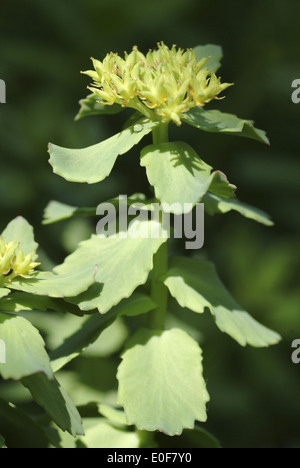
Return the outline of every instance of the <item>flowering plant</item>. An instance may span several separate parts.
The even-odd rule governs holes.
[[[279,335],[256,321],[237,303],[218,276],[215,266],[205,256],[181,255],[175,240],[170,240],[164,219],[180,215],[197,216],[199,203],[210,216],[234,211],[270,227],[272,222],[267,214],[240,201],[236,196],[237,187],[229,182],[226,176],[206,163],[187,142],[169,140],[169,126],[186,124],[206,132],[227,134],[250,138],[268,144],[268,136],[249,121],[205,107],[211,101],[217,99],[230,85],[216,77],[223,51],[219,46],[201,46],[186,51],[160,43],[157,48],[144,55],[136,47],[122,58],[112,52],[101,62],[93,59],[94,69],[85,73],[93,79],[92,93],[80,102],[81,106],[77,119],[98,114],[115,113],[128,106],[135,111],[122,131],[106,140],[84,149],[71,149],[49,144],[50,162],[54,173],[71,182],[94,184],[100,182],[110,175],[118,156],[125,154],[146,136],[152,133],[153,143],[142,148],[140,161],[155,196],[148,200],[144,194],[135,194],[125,199],[129,215],[140,213],[131,223],[119,216],[115,233],[103,232],[84,241],[53,272],[33,271],[37,266],[35,253],[37,248],[31,228],[24,219],[14,220],[3,233],[0,244],[0,339],[7,344],[7,362],[0,365],[0,373],[4,379],[20,380],[30,391],[34,399],[47,413],[49,419],[31,422],[44,444],[45,437],[53,446],[96,447],[156,447],[164,443],[161,434],[178,437],[177,446],[219,447],[218,441],[199,424],[207,420],[207,405],[210,399],[203,372],[199,330],[188,325],[187,316],[209,313],[220,331],[227,334],[242,346],[265,347],[276,344],[280,339]],[[110,329],[109,348],[112,353],[123,348],[117,371],[118,391],[93,395],[90,401],[75,405],[58,382],[62,370],[78,357],[84,355],[94,346],[101,345]],[[77,328],[67,329],[60,344],[54,347],[48,356],[41,337],[34,325],[17,314],[27,309],[48,310],[81,316]],[[80,208],[53,201],[46,207],[44,225],[79,216],[103,215],[112,206],[124,209],[124,197],[108,200],[103,208]],[[9,422],[20,414],[0,400],[0,412]],[[114,328],[121,321],[127,331],[119,343]],[[154,204],[162,206],[158,216],[151,216]],[[74,436],[73,442],[67,441],[61,431],[67,431]],[[56,439],[49,430],[52,420],[56,425]],[[62,326],[60,318],[56,320],[55,335]],[[21,331],[27,334],[28,340],[18,340]],[[18,354],[23,357],[16,365]]]

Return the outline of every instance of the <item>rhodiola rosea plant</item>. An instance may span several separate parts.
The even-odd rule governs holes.
[[[4,231],[0,246],[1,302],[0,337],[6,344],[7,364],[0,364],[2,378],[19,380],[30,390],[33,397],[48,415],[46,419],[33,420],[14,406],[0,400],[0,414],[5,415],[7,422],[21,416],[55,446],[60,444],[47,429],[50,420],[77,438],[74,446],[95,447],[154,447],[160,444],[159,432],[171,436],[183,435],[189,446],[216,446],[217,442],[198,424],[206,421],[209,398],[202,366],[203,354],[198,342],[182,326],[168,327],[174,301],[188,314],[210,313],[220,331],[229,334],[240,346],[267,347],[280,341],[279,335],[259,323],[238,304],[224,286],[212,262],[194,257],[194,250],[187,251],[185,256],[172,256],[173,241],[169,238],[175,227],[167,225],[165,221],[194,213],[201,202],[209,215],[234,211],[268,226],[273,224],[265,213],[236,199],[236,187],[230,183],[224,174],[208,165],[187,142],[169,140],[169,126],[190,125],[205,132],[230,134],[255,139],[263,143],[269,143],[264,131],[255,128],[252,122],[206,107],[210,102],[221,98],[229,85],[216,76],[223,51],[217,46],[200,46],[192,50],[184,50],[159,43],[157,49],[144,54],[136,47],[123,57],[113,53],[108,54],[103,61],[93,60],[93,69],[84,73],[92,79],[89,96],[82,101],[78,118],[100,114],[114,114],[128,107],[134,111],[124,129],[109,139],[84,149],[69,149],[49,144],[50,163],[55,173],[71,182],[94,184],[99,183],[109,176],[118,157],[124,155],[151,133],[154,141],[142,149],[139,163],[144,168],[154,195],[151,200],[140,194],[110,200],[98,210],[72,207],[58,202],[51,202],[46,209],[44,223],[49,224],[81,215],[104,215],[106,211],[119,214],[117,220],[108,215],[105,219],[107,229],[85,241],[52,272],[33,272],[37,265],[35,256],[36,246],[31,229],[25,221],[15,220],[13,224],[21,225],[23,229]],[[109,405],[102,401],[93,401],[93,406],[76,408],[54,375],[75,359],[108,328],[121,317],[125,317],[132,334],[124,344],[117,373],[118,389],[116,399]],[[50,310],[82,316],[79,328],[48,356],[37,330],[18,312],[31,309]],[[15,373],[15,357],[21,351],[26,364]],[[33,340],[16,340],[24,324]],[[19,249],[17,242],[26,242],[22,254],[14,251]],[[83,420],[84,436],[80,415],[90,417]],[[192,430],[194,435],[193,442],[188,441]],[[130,216],[124,218],[124,208]]]

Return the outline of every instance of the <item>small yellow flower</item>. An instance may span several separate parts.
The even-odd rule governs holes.
[[[4,284],[6,282],[11,282],[14,278],[19,276],[25,278],[30,278],[34,272],[35,268],[41,264],[34,261],[33,260],[35,253],[34,251],[29,254],[26,257],[19,246],[19,242],[17,241],[7,243],[2,235],[0,238],[0,284]]]
[[[180,126],[183,114],[196,106],[201,107],[214,99],[219,99],[219,94],[232,85],[227,83],[222,84],[220,79],[206,66],[209,57],[198,62],[193,49],[184,50],[173,46],[170,50],[163,42],[158,44],[157,50],[151,50],[145,55],[135,46],[130,54],[125,53],[124,59],[117,54],[111,53],[106,56],[103,62],[93,59],[94,70],[82,72],[93,79],[93,84],[89,89],[98,97],[101,104],[111,105],[115,103],[125,107],[131,107],[138,110],[148,117],[159,118],[164,122],[172,121]]]

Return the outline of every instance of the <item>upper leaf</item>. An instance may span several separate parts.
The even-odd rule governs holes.
[[[146,167],[147,174],[150,184],[154,186],[156,198],[162,203],[170,205],[166,210],[179,215],[192,209],[184,204],[194,205],[199,202],[208,190],[221,194],[230,198],[234,196],[235,186],[230,185],[225,175],[217,171],[211,174],[211,167],[198,157],[197,153],[187,144],[183,142],[174,142],[170,143],[164,143],[148,146],[142,150],[141,157],[141,165]]]
[[[74,216],[96,216],[96,208],[80,208],[65,204],[58,201],[51,201],[47,206],[44,211],[44,215],[43,224],[46,225],[56,223],[68,219],[72,218]]]
[[[90,94],[85,98],[79,101],[80,109],[78,113],[75,118],[75,122],[85,117],[96,115],[101,115],[106,114],[113,115],[119,113],[124,109],[118,105],[104,105],[99,102],[99,98],[94,94]]]
[[[97,265],[95,263],[80,269],[80,264],[77,269],[76,266],[65,274],[54,274],[50,272],[37,272],[31,279],[22,279],[16,278],[10,283],[9,287],[16,290],[26,292],[33,294],[49,296],[55,298],[72,297],[80,294],[85,291],[94,283],[97,269]]]
[[[210,58],[206,64],[206,65],[211,71],[216,72],[221,66],[221,61],[223,57],[223,51],[221,46],[209,44],[208,45],[200,46],[196,46],[193,50],[196,56],[198,61],[200,61],[205,58],[210,57]]]
[[[204,131],[218,133],[225,133],[245,137],[259,141],[263,143],[270,144],[265,131],[254,128],[253,121],[241,119],[234,115],[225,113],[218,110],[207,110],[199,107],[190,110],[189,112],[184,114],[182,120],[188,124]]]
[[[71,149],[63,148],[49,143],[50,162],[55,173],[72,182],[79,182],[92,184],[99,182],[106,178],[110,173],[118,156],[126,153],[134,146],[140,142],[143,137],[151,132],[160,122],[151,121],[147,119],[141,119],[138,123],[124,130],[105,141],[84,149]]]
[[[6,363],[0,365],[0,375],[5,379],[11,379],[18,380],[24,377],[37,373],[44,373],[51,380],[53,377],[50,361],[45,349],[45,344],[37,329],[32,326],[30,322],[22,317],[12,315],[4,313],[0,313],[0,339],[4,341],[5,345]]]
[[[207,193],[203,199],[205,210],[208,214],[213,215],[217,213],[227,213],[230,211],[236,211],[247,218],[251,219],[267,226],[273,226],[274,224],[269,215],[263,211],[259,209],[246,204],[235,198],[230,200],[218,196],[211,193]]]
[[[184,331],[177,329],[172,329],[161,332],[157,332],[146,330],[142,330],[134,337],[123,355],[123,360],[118,370],[119,390],[119,402],[124,408],[128,423],[136,425],[140,430],[153,431],[158,430],[170,435],[180,435],[184,428],[193,428],[196,420],[203,421],[207,420],[206,405],[209,399],[202,373],[202,353],[197,343]]]
[[[255,347],[264,347],[278,343],[280,336],[259,323],[255,320],[237,304],[220,280],[212,263],[185,258],[176,257],[172,259],[169,271],[164,278],[164,282],[169,289],[172,296],[177,300],[181,307],[186,307],[197,313],[203,313],[206,306],[210,310],[215,319],[216,323],[220,330],[228,334],[241,345],[244,346],[248,344]]]

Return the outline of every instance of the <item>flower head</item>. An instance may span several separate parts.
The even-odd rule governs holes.
[[[125,53],[124,59],[114,52],[109,54],[101,61],[93,59],[94,70],[85,71],[84,73],[93,79],[93,84],[89,89],[98,97],[101,104],[111,105],[116,103],[124,107],[134,107],[148,116],[149,112],[160,118],[165,122],[172,121],[178,125],[181,125],[181,116],[195,106],[201,107],[214,99],[218,99],[219,94],[231,85],[227,83],[222,84],[220,79],[206,65],[210,57],[198,61],[193,49],[184,50],[173,46],[171,49],[163,43],[159,43],[157,50],[150,50],[145,56],[135,46],[130,54]]]
[[[33,261],[33,258],[35,253],[34,251],[29,254],[25,256],[19,246],[19,242],[15,241],[7,243],[4,237],[2,235],[0,238],[0,285],[6,282],[10,282],[14,278],[20,276],[24,278],[30,278],[34,272],[35,268],[41,264]]]

